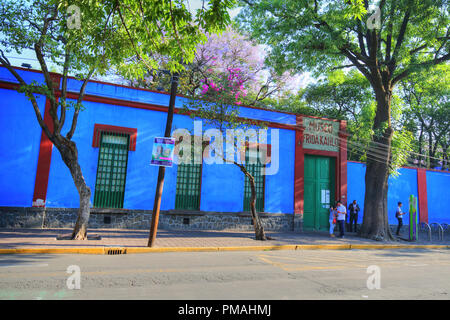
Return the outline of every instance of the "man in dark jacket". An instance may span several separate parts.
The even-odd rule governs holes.
[[[357,225],[358,217],[358,213],[360,210],[359,206],[356,201],[355,199],[349,206],[349,228],[350,230],[348,231],[352,232],[353,228],[353,221],[354,223],[354,232],[357,232]]]

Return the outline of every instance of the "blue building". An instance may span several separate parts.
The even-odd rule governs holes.
[[[167,113],[169,94],[97,81],[89,81],[73,140],[77,144],[80,165],[85,179],[92,192],[90,226],[148,228],[153,207],[158,167],[150,165],[154,138],[163,136]],[[273,174],[261,175],[260,164],[248,167],[255,176],[257,184],[257,207],[268,229],[294,230],[300,228],[319,230],[327,230],[329,205],[339,198],[347,204],[347,192],[350,200],[357,199],[363,206],[364,194],[364,164],[347,162],[345,121],[311,117],[285,112],[242,106],[240,110],[240,117],[267,124],[268,128],[267,148],[271,153],[272,163],[276,158],[278,170]],[[60,155],[40,128],[31,104],[23,94],[17,92],[17,80],[4,68],[0,68],[0,123],[2,130],[0,137],[0,226],[70,226],[74,224],[79,197],[71,176]],[[161,227],[222,229],[227,228],[251,228],[248,204],[250,193],[248,182],[238,167],[231,164],[206,164],[204,160],[201,164],[182,164],[167,168],[161,205],[162,214],[160,222]],[[448,219],[436,194],[442,195],[442,190],[436,191],[443,183],[445,197],[449,198],[448,190],[449,174],[405,168],[399,178],[390,182],[389,206],[401,198],[405,203],[410,193],[419,196],[421,215],[425,220],[425,211],[443,220]],[[194,119],[180,112],[188,98],[176,96],[173,130],[184,129],[195,134]],[[16,68],[27,82],[43,82],[43,74],[39,71]],[[69,98],[76,99],[81,83],[71,77],[68,82]],[[48,103],[45,96],[36,95],[40,110],[48,122]],[[52,73],[53,79],[61,85],[60,75]],[[68,131],[71,123],[67,120],[62,132]],[[425,194],[430,199],[431,211],[424,199]],[[71,119],[73,111],[69,109],[65,118]],[[276,149],[273,141],[276,135],[278,143]],[[205,124],[200,135],[209,128]]]

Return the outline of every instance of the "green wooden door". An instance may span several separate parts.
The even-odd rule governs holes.
[[[184,210],[200,210],[201,179],[202,173],[202,164],[178,164],[177,173],[176,196],[175,205],[175,209]]]
[[[335,188],[335,158],[305,155],[304,170],[304,208],[303,225],[306,230],[317,230],[324,231],[329,228],[329,208],[330,204],[334,203],[335,196],[334,192]]]
[[[94,200],[94,206],[101,208],[123,208],[128,157],[129,141],[129,135],[125,134],[119,134],[115,133],[103,132],[101,135],[101,141],[100,145],[96,181]]]

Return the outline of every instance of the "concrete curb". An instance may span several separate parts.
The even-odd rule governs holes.
[[[0,254],[86,254],[109,255],[121,254],[144,253],[184,252],[209,252],[232,251],[263,251],[286,250],[343,250],[362,249],[362,250],[375,249],[450,249],[450,245],[394,245],[360,244],[332,244],[328,245],[284,245],[262,246],[248,246],[226,247],[162,247],[158,248],[138,247],[107,247],[85,248],[81,247],[73,248],[26,248],[0,249]]]

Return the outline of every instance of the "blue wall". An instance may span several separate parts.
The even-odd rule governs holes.
[[[92,142],[95,123],[133,128],[137,128],[136,151],[129,151],[124,207],[130,209],[152,209],[158,168],[149,164],[154,137],[163,135],[166,118],[166,113],[114,105],[90,102],[84,102],[85,109],[80,113],[77,129],[73,138],[78,147],[80,164],[87,183],[91,188],[93,202],[98,158],[98,148],[92,148]],[[0,124],[2,131],[0,138],[0,206],[30,206],[33,196],[41,132],[31,105],[24,95],[11,90],[0,89]],[[218,165],[203,164],[200,210],[207,211],[238,212],[243,210],[244,174],[235,166],[230,164]],[[293,130],[278,129],[280,146],[279,155],[279,169],[277,174],[265,176],[265,212],[292,214],[294,205],[294,188],[295,134]],[[53,148],[47,195],[47,206],[52,207],[79,207],[79,197],[67,167],[63,163],[58,150]],[[449,197],[450,174],[431,171],[427,171],[427,183],[429,214],[429,222],[450,222],[446,203]],[[169,98],[167,94],[145,91],[92,82],[87,86],[87,94],[167,106]],[[388,198],[389,216],[390,223],[397,224],[394,213],[398,201],[403,201],[406,212],[409,194],[417,195],[417,173],[415,169],[401,168],[399,178],[390,177]],[[350,162],[347,164],[348,184],[348,201],[357,200],[362,210],[364,206],[365,176],[365,164]],[[241,107],[241,116],[291,125],[296,123],[296,116],[272,111]],[[166,169],[165,181],[161,209],[166,211],[175,207],[176,180],[177,166]],[[178,114],[174,115],[173,130],[181,127],[193,132],[193,122],[190,117]],[[19,73],[29,82],[33,80],[43,82],[42,74],[20,70]],[[4,68],[0,68],[0,81],[16,82]],[[63,134],[70,128],[73,110],[68,110]],[[81,83],[70,79],[69,88],[75,92]],[[40,97],[38,101],[41,112],[44,113],[45,97]],[[186,102],[185,98],[177,97],[176,106],[181,107]],[[362,223],[362,212],[359,216],[359,223]],[[271,139],[269,127],[269,144]]]
[[[358,216],[358,223],[362,223],[364,203],[365,185],[365,165],[359,163],[347,162],[347,198],[348,202],[347,204],[347,208],[353,200],[356,200],[361,210]]]
[[[0,126],[1,130],[0,139],[0,206],[31,206],[32,202],[40,144],[41,130],[36,117],[32,104],[23,94],[10,90],[0,89]],[[40,111],[43,116],[45,109],[45,97],[40,96],[36,96]]]
[[[399,171],[400,176],[394,177],[390,176],[388,180],[388,218],[390,224],[397,224],[397,220],[395,217],[395,211],[399,201],[403,203],[403,212],[409,212],[408,205],[409,197],[412,193],[416,197],[418,197],[417,180],[417,173],[416,169],[402,168]],[[347,208],[351,201],[356,200],[359,204],[361,211],[358,217],[358,223],[362,223],[364,207],[365,185],[365,175],[366,167],[364,163],[347,162],[347,183],[348,187],[347,195],[348,201]]]
[[[168,106],[170,96],[166,93],[161,93],[118,86],[111,84],[100,83],[94,82],[90,82],[86,87],[86,94],[101,96],[118,99],[152,104],[164,106]],[[240,116],[258,120],[276,122],[281,124],[296,125],[296,115],[260,109],[245,107],[240,107]],[[69,79],[68,84],[68,90],[70,91],[79,92],[82,82],[73,79]],[[182,108],[189,99],[177,96],[175,103],[175,107]]]
[[[418,198],[417,171],[418,170],[406,168],[400,168],[399,171],[400,175],[396,177],[389,177],[388,182],[388,206],[389,222],[392,224],[396,224],[399,222],[395,217],[395,213],[397,206],[397,202],[401,201],[403,205],[402,208],[404,212],[409,212],[409,197],[411,194]],[[417,203],[417,219],[420,213],[419,208]],[[406,215],[407,220],[403,219],[407,223],[409,223],[409,215]]]
[[[153,209],[153,204],[158,167],[149,165],[153,141],[153,137],[163,135],[166,118],[166,113],[154,111],[89,102],[84,102],[85,109],[80,114],[76,131],[73,139],[77,144],[79,155],[79,161],[87,184],[91,187],[92,193],[91,202],[93,202],[98,156],[98,148],[92,148],[92,141],[95,123],[126,127],[137,128],[137,136],[136,151],[129,151],[124,207],[128,209]],[[243,204],[244,175],[236,166],[228,164],[218,165],[210,165],[204,164],[202,175],[201,210],[208,211],[235,212],[243,211]],[[294,152],[292,148],[295,140],[295,132],[288,130],[280,130],[280,162],[278,174],[266,176],[266,212],[293,213],[293,186]],[[47,195],[47,207],[78,207],[79,198],[68,169],[63,162],[58,151],[54,149],[50,171]],[[163,197],[161,204],[161,210],[175,209],[176,178],[177,165],[166,169]],[[193,131],[193,121],[190,117],[182,115],[174,115],[173,129],[184,128],[191,132]],[[69,129],[72,110],[67,113],[67,121],[62,131],[64,133]]]
[[[266,188],[265,193],[265,211],[273,213],[289,213],[293,214],[294,204],[294,184],[295,150],[293,146],[295,146],[295,131],[279,129],[279,140],[280,144],[279,149],[279,169],[277,174],[273,175],[266,175],[266,179],[265,184]]]
[[[152,147],[152,137],[159,136],[163,133],[167,114],[160,112],[89,102],[84,102],[85,109],[80,113],[77,127],[73,139],[77,144],[79,155],[79,161],[87,184],[91,187],[92,193],[91,201],[93,202],[98,158],[98,148],[92,147],[94,128],[95,123],[134,128],[137,128],[137,138],[136,151],[129,151],[124,207],[130,209],[145,209],[152,208],[158,168],[149,164]],[[74,185],[69,171],[63,162],[59,153],[56,149],[52,154],[52,158],[47,195],[47,206],[52,207],[77,207],[79,201],[78,194]],[[169,205],[166,197],[173,192],[173,175],[167,170],[161,209],[168,209]],[[67,119],[63,133],[70,127],[72,112],[68,112]],[[173,123],[177,123],[177,116]]]
[[[31,206],[32,204],[40,144],[41,132],[31,101],[28,100],[23,93],[19,93],[14,90],[0,89],[0,126],[1,130],[0,139],[0,206]],[[20,70],[16,70],[26,83],[30,83],[33,81],[40,83],[44,82],[43,73]],[[0,81],[15,83],[19,83],[10,72],[4,67],[0,67]],[[35,95],[38,106],[42,116],[44,116],[45,108],[45,97],[40,95]]]
[[[16,71],[22,78],[26,83],[30,83],[34,81],[40,83],[44,83],[44,77],[42,73],[38,72],[33,72],[29,71],[19,70],[16,69]],[[13,83],[18,83],[18,82],[14,76],[4,67],[0,67],[0,81],[8,82]]]
[[[203,167],[202,178],[201,203],[200,208],[205,211],[234,212],[241,212],[243,209],[245,177],[238,167],[232,164],[213,164],[209,165],[204,163]],[[294,198],[293,192],[294,184],[294,164],[295,154],[292,147],[295,143],[295,132],[288,130],[279,130],[279,168],[276,174],[265,176],[265,212],[276,213],[284,213],[293,214]],[[269,128],[268,143],[272,142],[270,133],[273,129]]]
[[[426,171],[427,187],[427,191],[428,211],[429,223],[437,222],[440,223],[446,223],[450,224],[450,211],[449,207],[450,199],[450,173],[439,172],[431,171]]]
[[[149,164],[153,141],[153,137],[163,135],[166,118],[166,113],[90,102],[84,102],[85,109],[80,114],[76,131],[73,140],[77,143],[80,163],[85,179],[92,191],[91,203],[94,196],[98,152],[98,148],[92,148],[92,139],[95,123],[126,127],[137,128],[137,138],[136,151],[129,151],[124,207],[130,209],[152,209],[153,205],[158,168]],[[201,210],[207,211],[238,212],[243,210],[243,201],[244,175],[236,166],[228,164],[220,165],[210,165],[204,164],[202,173]],[[280,130],[280,167],[277,174],[266,177],[265,208],[266,212],[293,213],[294,153],[295,132],[288,130]],[[47,195],[47,207],[77,207],[79,198],[69,172],[62,160],[59,153],[56,149],[52,154],[52,158]],[[166,106],[170,97],[166,94],[146,91],[93,82],[87,85],[86,94],[98,95],[113,98]],[[163,197],[161,204],[161,210],[175,209],[176,178],[177,165],[166,169]],[[295,124],[296,116],[287,114],[250,108],[241,108],[241,115],[263,120],[269,120],[285,124]],[[180,115],[174,115],[173,129],[184,128],[191,132],[193,131],[193,123],[191,117]],[[77,91],[80,85],[80,81],[70,80],[68,84],[69,90]],[[181,108],[187,99],[177,96],[176,106]],[[72,112],[68,112],[64,132],[69,129]]]
[[[76,130],[73,139],[77,144],[80,163],[85,180],[92,190],[91,202],[93,202],[98,158],[98,148],[91,147],[95,123],[125,127],[137,128],[137,138],[136,151],[129,151],[124,207],[130,209],[152,209],[158,168],[149,164],[153,141],[153,137],[162,135],[167,113],[92,102],[84,102],[84,110],[80,113]],[[7,206],[30,206],[32,201],[38,156],[41,132],[30,103],[23,95],[11,90],[3,90],[0,114],[0,123],[4,129],[1,139],[0,154],[2,158],[0,190],[2,194],[0,205]],[[208,211],[239,212],[243,210],[243,201],[244,175],[236,166],[228,164],[220,165],[204,165],[202,175],[201,210]],[[276,175],[266,175],[265,190],[265,211],[277,213],[293,213],[294,153],[295,135],[294,131],[281,129],[279,133],[280,143],[279,169]],[[57,149],[53,148],[50,170],[46,204],[50,207],[79,207],[79,197],[68,169],[63,162]],[[165,94],[133,89],[98,83],[89,83],[86,93],[119,99],[163,105],[167,105],[169,96]],[[295,115],[242,107],[242,115],[262,120],[269,120],[285,124],[295,124]],[[174,209],[177,165],[167,168],[161,210]],[[184,128],[192,132],[194,123],[190,117],[181,115],[174,115],[173,129]],[[33,81],[43,82],[41,73],[19,71],[27,82]],[[62,133],[66,133],[70,128],[73,110],[68,109]],[[0,68],[0,81],[16,82],[4,68]],[[76,91],[81,83],[75,80],[69,80],[69,90]],[[45,99],[43,96],[39,101],[42,113],[44,113]],[[181,108],[186,99],[177,97],[177,106]],[[271,141],[269,129],[268,143]],[[15,107],[10,108],[12,100]]]

